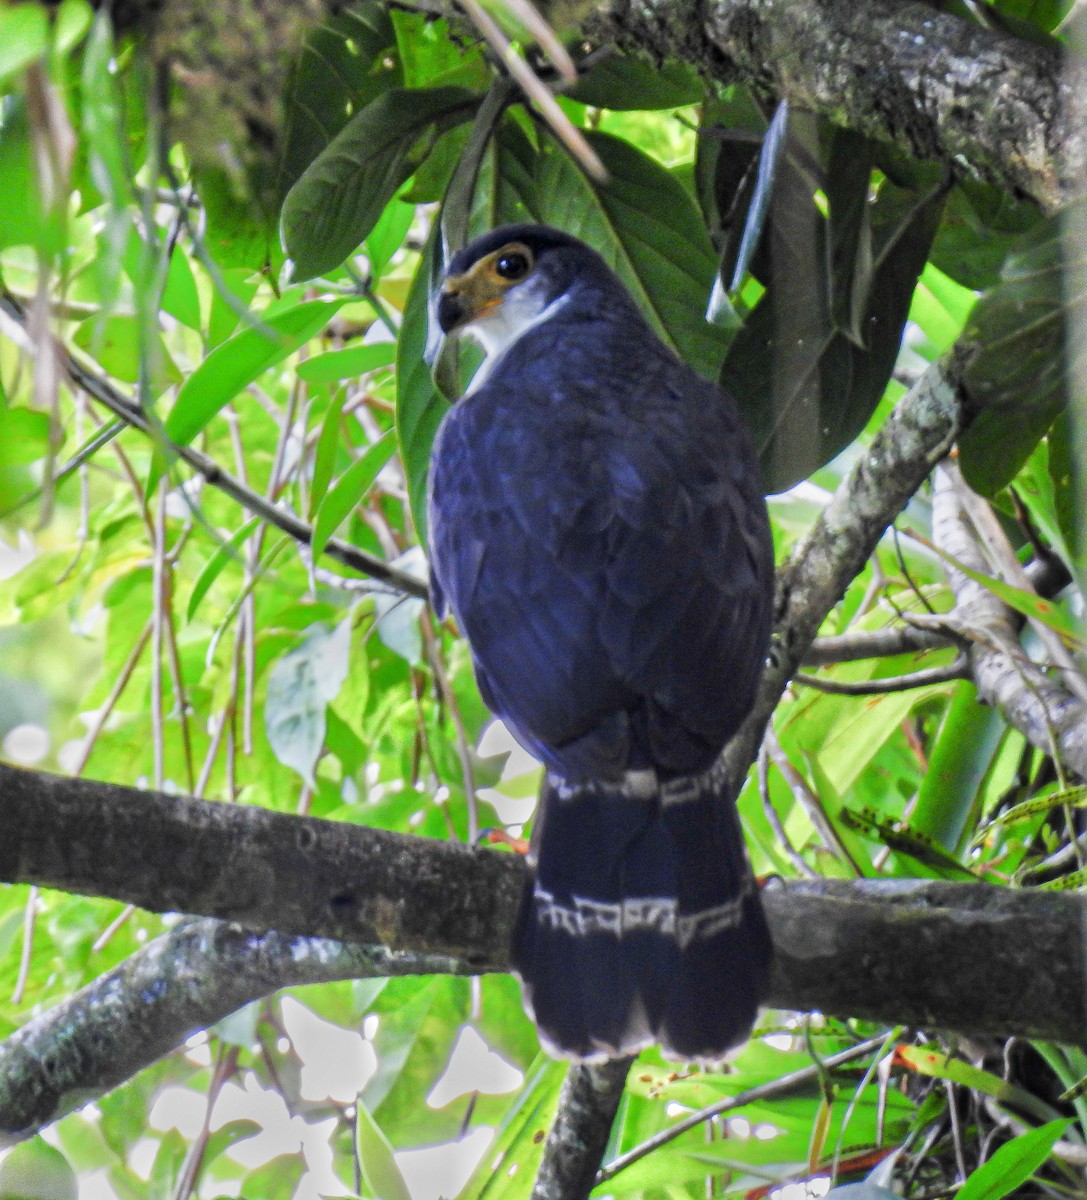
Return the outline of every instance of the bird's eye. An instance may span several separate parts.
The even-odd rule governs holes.
[[[531,265],[527,255],[518,251],[508,251],[500,255],[495,261],[494,267],[495,271],[501,278],[511,281],[517,281],[523,278],[528,274]]]

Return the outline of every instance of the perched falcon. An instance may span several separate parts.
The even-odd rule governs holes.
[[[434,314],[443,334],[471,333],[487,354],[471,385],[442,421],[432,456],[428,518],[433,598],[438,611],[451,610],[468,640],[482,697],[547,771],[529,855],[534,877],[518,918],[512,958],[545,1045],[586,1061],[624,1055],[656,1041],[674,1058],[716,1060],[749,1034],[767,974],[771,945],[729,790],[714,763],[750,709],[768,646],[773,577],[771,538],[755,455],[731,398],[678,360],[644,318],[627,290],[599,255],[581,241],[549,227],[518,224],[481,236],[452,258],[435,297]]]

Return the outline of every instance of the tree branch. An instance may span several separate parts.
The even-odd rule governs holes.
[[[1014,193],[1030,196],[1051,211],[1087,188],[1087,70],[1078,59],[1063,56],[1057,44],[1039,44],[953,16],[927,4],[892,0],[869,0],[859,21],[854,7],[831,0],[707,0],[703,8],[680,0],[612,0],[588,27],[595,37],[694,63],[724,83],[737,79],[869,136],[895,145],[914,158],[939,158]]]
[[[181,912],[232,921],[254,930],[336,938],[351,942],[454,956],[480,972],[505,967],[505,948],[519,899],[524,867],[518,856],[301,816],[22,770],[0,764],[0,882],[29,883],[76,893],[110,897],[156,912]]]
[[[604,1155],[614,1120],[633,1058],[627,1057],[591,1065],[574,1065],[569,1071],[560,1094],[556,1119],[549,1133],[531,1200],[577,1200],[588,1195],[594,1186],[599,1165]]]
[[[812,527],[779,572],[775,610],[775,624],[770,657],[752,713],[724,753],[737,786],[755,757],[766,727],[787,684],[806,656],[821,623],[865,564],[882,535],[934,467],[946,455],[968,416],[958,384],[955,358],[932,364],[895,408]]]
[[[526,868],[519,856],[253,808],[180,798],[0,767],[0,878],[143,902],[150,908],[236,917],[258,935],[204,921],[167,935],[0,1045],[0,1132],[19,1137],[88,1101],[248,1000],[279,987],[351,976],[434,971],[478,972],[507,969],[510,933]],[[785,1008],[949,1028],[978,1036],[1033,1036],[1087,1046],[1083,991],[1087,900],[1076,895],[932,882],[815,880],[771,885],[763,894],[777,954],[769,1000]],[[615,1098],[613,1072],[572,1081],[571,1088],[590,1086],[599,1112]],[[322,939],[336,929],[354,948]],[[277,926],[296,936],[262,933]]]
[[[1020,618],[993,593],[948,564],[945,568],[957,601],[954,617],[958,625],[978,631],[969,648],[972,673],[981,699],[995,707],[1035,746],[1058,759],[1063,766],[1087,781],[1087,705],[1030,659],[1019,641]],[[956,490],[957,465],[945,463],[937,474],[933,510],[933,529],[936,545],[967,567],[987,575],[989,567],[971,530]]]
[[[257,933],[211,919],[190,922],[148,944],[121,964],[42,1016],[35,1018],[0,1045],[0,1147],[29,1135],[106,1092],[183,1044],[187,1037],[245,1005],[291,983],[320,983],[343,979],[465,972],[467,967],[453,959],[274,933]]]

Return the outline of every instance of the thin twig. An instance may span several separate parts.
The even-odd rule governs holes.
[[[764,812],[770,825],[786,856],[793,864],[801,875],[811,878],[819,877],[817,873],[794,846],[787,835],[781,820],[773,804],[769,784],[769,751],[764,737],[757,760],[758,786]]]
[[[824,693],[849,696],[864,696],[896,693],[938,684],[942,684],[969,677],[969,662],[966,655],[960,653],[952,663],[937,667],[924,669],[904,675],[861,681],[841,681],[800,673],[794,674],[793,681]]]
[[[880,1049],[884,1044],[887,1036],[883,1033],[848,1049],[829,1056],[820,1063],[797,1070],[706,1107],[675,1123],[602,1167],[596,1178],[597,1185],[610,1181],[626,1168],[711,1118],[747,1105],[779,1097],[819,1080],[821,1073],[850,1063]]]
[[[227,472],[214,460],[191,447],[166,444],[167,448],[199,474],[210,484],[298,542],[308,544],[312,542],[312,526],[288,510],[268,502]],[[108,381],[86,368],[68,351],[59,346],[62,365],[75,386],[82,388],[127,424],[143,433],[159,445],[163,445],[163,437],[147,414],[131,400],[125,397]],[[397,591],[428,600],[427,585],[413,576],[336,538],[329,538],[323,552],[352,569],[393,586]],[[0,308],[23,329],[26,318],[21,307],[8,292],[0,291]]]
[[[528,64],[516,51],[498,24],[478,0],[457,0],[528,98],[535,104],[542,116],[555,134],[589,175],[598,182],[605,182],[608,177],[606,169],[581,132],[574,126],[549,89],[539,78]]]
[[[24,909],[23,934],[18,973],[11,997],[11,1003],[16,1006],[22,1003],[33,957],[33,943],[40,892],[36,885],[30,885]]]
[[[764,735],[764,744],[771,759],[782,775],[798,802],[807,814],[817,834],[828,852],[846,862],[858,877],[864,873],[854,859],[827,815],[820,799],[793,764],[784,750],[772,725],[767,724]]]

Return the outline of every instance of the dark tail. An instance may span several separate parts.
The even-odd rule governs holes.
[[[560,1053],[585,1060],[626,1055],[656,1041],[671,1058],[717,1060],[749,1035],[768,975],[772,945],[746,856],[734,802],[718,772],[658,785],[648,772],[644,782],[568,784],[546,779],[534,837],[535,877],[522,902],[514,939],[513,961],[544,1042]]]

